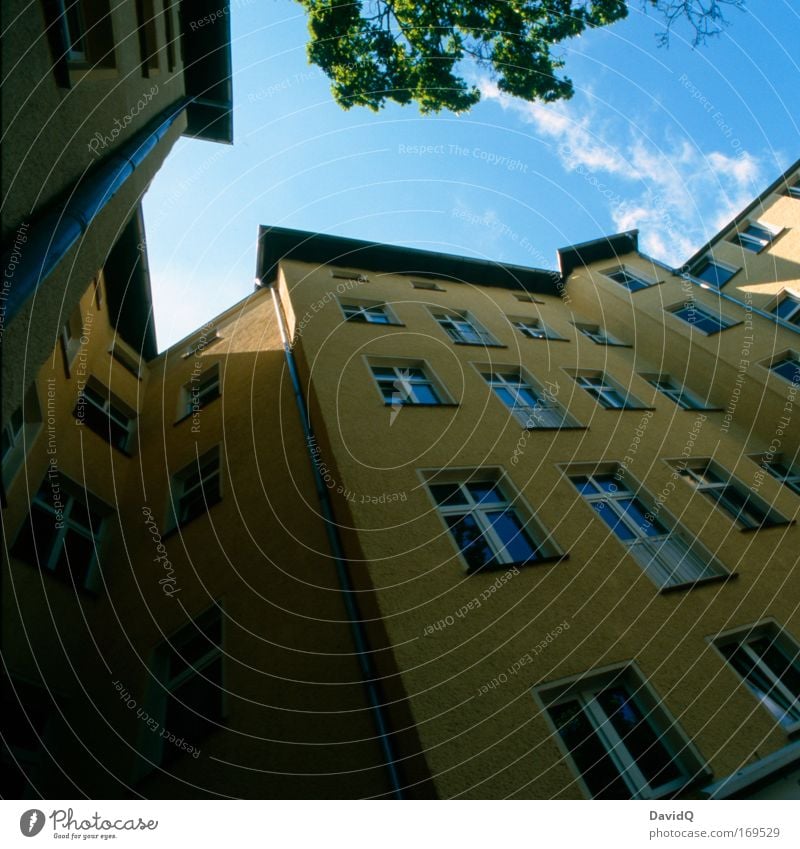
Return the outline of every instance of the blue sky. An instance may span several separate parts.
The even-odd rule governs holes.
[[[420,115],[415,107],[390,107],[377,114],[359,107],[346,112],[334,103],[324,74],[306,62],[306,19],[298,3],[231,0],[235,144],[230,147],[181,138],[151,186],[144,203],[158,342],[162,350],[252,291],[258,225],[279,225],[547,268],[556,267],[556,248],[638,226],[642,250],[665,262],[679,264],[800,155],[799,64],[800,8],[795,0],[747,0],[747,14],[731,12],[731,27],[703,48],[692,49],[683,30],[673,35],[669,49],[657,47],[658,20],[633,9],[627,21],[589,33],[563,46],[576,95],[568,102],[543,106],[500,95],[487,74],[473,72],[485,98],[468,115]]]

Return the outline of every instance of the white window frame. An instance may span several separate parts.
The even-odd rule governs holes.
[[[638,272],[632,270],[623,264],[614,268],[607,269],[600,272],[621,287],[632,293],[657,285],[653,281],[646,278]],[[624,280],[617,279],[621,276]]]
[[[57,13],[60,24],[66,50],[66,58],[68,62],[85,63],[87,59],[86,42],[87,34],[86,25],[81,2],[71,3],[71,0],[57,0]],[[73,33],[70,19],[71,15],[66,12],[69,6],[71,14],[77,16],[78,33]],[[76,42],[83,44],[83,49],[76,50],[73,46]]]
[[[350,271],[342,269],[335,269],[331,268],[330,273],[332,278],[342,280],[355,281],[359,283],[364,283],[369,282],[369,277],[362,272],[354,271]]]
[[[10,486],[16,475],[23,465],[28,452],[42,427],[42,417],[36,385],[33,383],[26,394],[22,405],[12,412],[7,423],[3,428],[3,436],[6,441],[7,447],[2,456],[2,477],[3,485],[6,489]]]
[[[641,374],[643,378],[660,393],[685,410],[700,410],[709,409],[709,405],[679,382],[671,374]]]
[[[742,527],[751,530],[785,524],[789,521],[780,512],[776,510],[715,461],[708,458],[691,458],[686,462],[675,464],[679,474],[693,489],[702,494]],[[746,502],[752,503],[756,509],[764,513],[768,521],[760,523],[750,516],[735,508],[735,501],[731,502],[726,493],[731,488]],[[714,481],[704,480],[703,474],[710,474],[718,479]]]
[[[383,326],[400,324],[389,305],[384,302],[363,301],[352,299],[341,299],[339,303],[345,321],[354,324],[372,324]],[[384,316],[385,321],[378,321],[373,318],[374,314]]]
[[[647,409],[645,405],[623,388],[603,371],[571,373],[572,379],[604,409],[623,410],[638,410]],[[613,396],[618,396],[622,403],[617,403]],[[592,381],[600,381],[599,385],[592,383]]]
[[[447,538],[457,552],[464,566],[467,575],[485,571],[499,570],[519,563],[508,554],[505,544],[495,530],[491,521],[484,516],[484,512],[512,512],[522,528],[534,553],[525,565],[535,565],[549,561],[560,555],[558,548],[510,485],[505,476],[494,469],[484,469],[435,471],[423,474],[429,497],[440,519]],[[452,531],[446,520],[447,516],[461,517],[468,514],[473,516],[483,539],[492,552],[495,563],[478,567],[470,566]],[[457,485],[468,503],[447,505],[439,504],[429,487],[438,484]],[[502,493],[502,500],[493,502],[477,502],[467,488],[470,483],[490,483]]]
[[[787,190],[786,194],[790,197],[796,199],[800,199],[800,178],[795,178],[793,182],[787,185]]]
[[[756,254],[760,253],[770,245],[777,237],[781,231],[777,228],[759,221],[747,220],[743,225],[732,237],[731,241],[743,249]],[[766,237],[757,236],[746,232],[751,228],[759,230],[766,234]]]
[[[798,658],[800,646],[790,633],[773,622],[769,622],[728,633],[713,640],[713,644],[722,656],[726,664],[745,685],[751,694],[788,735],[800,731],[800,693],[794,695],[772,670],[772,668],[748,645],[756,640],[769,639],[774,647],[789,661],[794,656],[792,663],[796,671],[800,673],[800,662]],[[770,692],[776,690],[791,705],[785,712],[774,702],[776,710],[770,707],[768,694],[762,692],[749,680],[747,676],[738,670],[722,651],[725,646],[738,645],[763,676],[771,682]],[[781,711],[784,718],[788,717],[790,721],[783,721],[776,711]],[[792,711],[796,718],[791,718]]]
[[[634,501],[641,515],[648,516],[652,500],[639,485],[632,489],[622,479],[618,467],[600,467],[589,470],[579,466],[568,466],[566,474],[581,496],[598,514],[597,518],[613,537],[627,549],[647,576],[660,590],[690,585],[731,574],[702,548],[685,533],[671,515],[662,510],[651,519],[651,527],[662,526],[664,533],[646,535],[620,504],[624,500]],[[624,526],[632,538],[624,539],[600,517],[596,504],[608,507],[614,515],[616,524]],[[595,495],[579,491],[577,478],[587,478],[596,489]],[[614,478],[615,492],[605,491],[598,479]]]
[[[167,724],[168,703],[172,693],[189,680],[199,676],[205,677],[202,672],[217,661],[221,661],[220,675],[219,688],[220,719],[226,717],[224,645],[225,641],[225,619],[222,612],[222,605],[218,602],[182,627],[177,632],[157,646],[152,656],[151,665],[154,680],[149,693],[148,704],[151,715],[157,718],[161,728],[173,734],[180,734],[180,729],[170,728]],[[202,625],[202,620],[207,617],[219,620],[219,644],[209,643],[209,649],[190,665],[186,663],[184,669],[170,678],[169,663],[172,654],[182,655],[182,649],[191,642]],[[150,760],[160,764],[164,762],[169,743],[147,728],[143,731],[141,748]]]
[[[666,311],[688,326],[694,331],[706,336],[711,336],[723,331],[735,325],[740,322],[732,320],[720,313],[717,315],[711,312],[704,306],[697,302],[690,301],[665,308]],[[713,330],[706,330],[702,328],[682,315],[682,313],[693,311],[720,326]]]
[[[195,495],[198,491],[202,493],[206,514],[222,497],[222,454],[219,444],[194,459],[174,474],[171,480],[171,514],[168,522],[169,528],[182,527],[190,523],[201,514],[194,515],[183,518],[183,502],[187,497]],[[214,482],[216,478],[217,497],[209,500],[206,490],[209,484]],[[216,469],[212,469],[204,478],[200,473],[206,463],[210,462],[216,458]],[[200,476],[198,482],[186,488],[186,480],[196,474]]]
[[[485,329],[479,321],[467,311],[448,311],[431,309],[431,313],[434,319],[444,331],[452,342],[459,344],[498,347],[499,343],[489,331]]]
[[[705,255],[694,263],[688,273],[691,278],[699,285],[704,288],[714,291],[721,291],[733,278],[741,269],[728,263],[719,260],[709,253]],[[718,286],[697,276],[698,269],[701,269],[710,264],[712,264],[722,270],[730,273],[730,277]]]
[[[773,478],[788,488],[797,495],[800,496],[800,468],[792,465],[785,462],[781,453],[773,456],[770,460],[766,460],[766,455],[758,455],[752,458]]]
[[[563,739],[550,710],[568,702],[577,701],[602,746],[619,773],[619,777],[627,787],[633,799],[657,799],[674,793],[691,782],[693,777],[706,771],[696,750],[671,716],[661,699],[644,678],[634,663],[596,671],[563,682],[541,685],[534,690],[535,696],[542,707],[558,746],[564,752],[586,795],[592,799],[592,794],[569,748]],[[624,689],[662,744],[681,776],[653,789],[639,768],[634,757],[614,728],[608,716],[599,703],[597,695],[610,686],[616,686]]]
[[[628,344],[618,339],[606,331],[606,329],[596,324],[577,322],[573,323],[579,333],[590,339],[596,344],[605,346],[630,347]]]
[[[563,337],[554,331],[540,319],[536,318],[507,317],[511,325],[528,339],[541,340],[563,340]]]
[[[452,400],[440,381],[426,362],[418,360],[411,360],[365,357],[366,364],[373,382],[383,403],[389,406],[440,406],[450,404]],[[391,401],[386,400],[380,385],[388,380],[375,375],[373,368],[391,369],[396,373],[392,385],[395,389]],[[417,401],[413,399],[412,387],[417,385],[425,385],[429,387],[438,400],[434,403]],[[421,370],[423,374],[423,378],[413,377],[408,373],[409,369]]]
[[[181,387],[178,418],[180,420],[200,411],[206,406],[221,397],[221,379],[219,362],[213,362],[196,376],[192,375],[189,381]],[[204,401],[204,396],[209,394],[216,389],[216,395]],[[203,382],[207,384],[204,389],[199,388],[195,392],[195,387],[203,387]]]
[[[800,296],[784,289],[778,295],[773,306],[770,311],[779,321],[784,322],[797,328],[800,328]],[[778,312],[780,306],[787,301],[793,302],[794,306],[788,316],[781,316]]]
[[[482,379],[486,382],[493,394],[514,417],[527,429],[556,429],[580,427],[576,420],[551,396],[521,368],[496,364],[484,367],[474,364]],[[500,387],[513,396],[515,402],[510,406],[496,393]],[[537,399],[532,407],[522,393],[525,390]]]
[[[55,532],[51,546],[45,560],[40,557],[41,549],[36,548],[36,554],[39,567],[51,574],[55,574],[55,569],[62,552],[67,534],[70,530],[92,542],[92,556],[85,568],[85,576],[81,586],[86,589],[93,590],[97,588],[99,571],[98,554],[102,546],[108,522],[107,518],[114,511],[101,502],[98,498],[60,473],[52,482],[47,475],[32,499],[24,521],[30,523],[30,514],[34,505],[52,517]],[[80,497],[84,497],[99,520],[95,529],[88,527],[72,519],[72,507]],[[47,497],[41,497],[42,490],[56,487],[55,480],[59,488],[59,499],[64,506],[58,513]],[[17,535],[25,529],[24,523]]]
[[[79,394],[79,399],[76,413],[80,407],[81,403],[92,406],[96,410],[105,418],[109,418],[120,427],[126,431],[127,437],[122,445],[117,445],[110,441],[108,429],[95,430],[89,425],[85,426],[115,447],[126,453],[130,452],[135,431],[136,415],[122,402],[111,393],[109,389],[91,377]]]
[[[771,359],[765,364],[769,371],[777,377],[791,385],[796,385],[791,379],[776,369],[787,362],[791,362],[795,363],[797,367],[796,374],[800,372],[800,354],[792,349],[787,349]]]

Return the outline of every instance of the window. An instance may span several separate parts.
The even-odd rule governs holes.
[[[94,572],[106,517],[111,511],[90,493],[57,472],[50,471],[32,500],[29,515],[21,527],[12,550],[13,556],[77,586],[93,588],[94,584]]]
[[[771,312],[783,320],[796,326],[800,327],[800,298],[787,292],[782,292]]]
[[[167,55],[167,65],[169,73],[175,70],[176,64],[176,41],[174,19],[174,8],[173,4],[174,0],[164,0],[164,11],[165,31]]]
[[[369,281],[369,277],[361,272],[338,269],[331,269],[331,278],[352,281],[360,283],[364,283]]]
[[[154,658],[155,676],[161,684],[153,698],[160,703],[155,712],[161,719],[161,727],[196,750],[201,741],[217,728],[224,716],[223,691],[222,618],[220,608],[215,606],[184,627],[171,639],[158,648]],[[161,750],[153,753],[161,764],[165,764],[175,760],[185,749],[160,739],[158,735],[150,733]]]
[[[399,323],[394,317],[386,304],[370,304],[357,302],[341,303],[342,310],[346,321],[361,323],[372,323],[390,325]]]
[[[787,190],[787,195],[796,199],[800,199],[800,179],[795,179],[792,183],[788,185]]]
[[[515,296],[516,300],[523,303],[528,303],[543,304],[544,302],[536,299],[532,295],[525,293],[516,293]]]
[[[442,403],[442,399],[432,379],[421,365],[408,363],[410,365],[370,365],[371,371],[385,402],[393,406],[404,405],[438,405]]]
[[[689,301],[682,305],[668,310],[675,316],[700,331],[708,335],[714,334],[737,323],[730,320],[718,313],[714,313],[693,301]]]
[[[794,468],[785,462],[779,454],[770,460],[763,458],[760,463],[765,470],[773,477],[781,483],[791,489],[795,494],[800,495],[800,469]]]
[[[456,313],[433,313],[434,318],[455,343],[463,344],[498,346],[498,343],[491,334],[482,327],[478,321],[467,312],[463,311]]]
[[[678,471],[687,483],[713,501],[746,529],[753,529],[787,523],[786,518],[776,511],[772,510],[765,502],[745,487],[715,462],[708,460],[695,461],[683,468],[678,467]]]
[[[519,319],[509,318],[509,320],[515,328],[519,330],[522,335],[531,339],[563,339],[557,334],[538,319]]]
[[[42,420],[36,387],[32,385],[26,394],[22,405],[12,412],[7,423],[2,430],[2,457],[1,461],[3,485],[7,488],[23,464],[27,452],[30,448],[40,429]]]
[[[794,730],[800,723],[800,649],[797,644],[786,632],[774,625],[756,628],[716,641],[715,645],[735,671],[740,675],[756,698],[785,729]]]
[[[428,481],[428,488],[458,548],[467,564],[467,573],[473,573],[482,570],[540,561],[553,553],[532,538],[517,512],[511,505],[504,490],[493,476],[464,482],[448,482]]]
[[[83,319],[79,305],[74,311],[67,322],[62,326],[61,337],[62,352],[64,357],[68,377],[70,368],[81,346],[81,341],[83,329],[82,326]]]
[[[83,15],[82,4],[79,0],[57,0],[57,6],[59,10],[63,37],[68,61],[74,61],[83,62],[87,59],[86,40],[86,28]]]
[[[414,289],[431,291],[444,292],[447,291],[437,283],[433,281],[422,281],[414,280],[411,284]]]
[[[622,410],[635,409],[644,409],[642,404],[602,372],[595,373],[574,375],[574,379],[578,385],[591,395],[597,402],[607,409],[618,409]]]
[[[109,0],[55,0],[44,5],[48,28],[48,34],[56,61],[62,59],[66,61],[67,68],[114,67],[114,41]],[[69,80],[65,78],[64,83],[69,84]]]
[[[173,476],[172,501],[174,512],[172,527],[183,525],[205,512],[221,499],[221,478],[219,445],[197,459]]]
[[[204,407],[220,396],[220,383],[219,364],[215,363],[204,371],[197,368],[193,371],[189,382],[183,386],[181,396],[182,400],[180,414],[181,418],[198,412]]]
[[[155,11],[154,6],[154,0],[136,0],[137,24],[142,75],[146,77],[159,70],[159,61]]]
[[[613,533],[625,546],[649,578],[662,589],[726,575],[726,571],[708,556],[697,541],[686,535],[677,527],[668,527],[667,519],[661,520],[648,507],[621,479],[618,470],[571,475],[570,480],[584,499],[588,502]]]
[[[182,355],[184,359],[201,354],[207,348],[222,338],[219,328],[216,327],[208,331],[204,331],[198,338]]]
[[[566,413],[551,394],[533,386],[532,382],[524,377],[519,369],[506,371],[481,371],[481,375],[495,394],[525,428],[557,428],[577,426],[576,422]]]
[[[707,284],[716,289],[721,289],[739,270],[723,264],[707,256],[691,269],[690,273],[693,278]]]
[[[765,225],[750,222],[733,237],[732,241],[747,250],[756,253],[760,252],[774,240],[776,233],[773,229]]]
[[[688,410],[696,410],[707,409],[707,404],[702,400],[676,381],[670,375],[642,375],[646,380],[660,392],[682,408]]]
[[[597,325],[590,324],[574,323],[579,332],[590,339],[597,344],[609,346],[625,346],[625,344],[608,333]]]
[[[800,384],[800,357],[795,351],[789,351],[773,362],[769,367],[771,371],[793,384],[796,385]]]
[[[96,382],[90,380],[79,394],[73,414],[77,422],[85,425],[118,449],[124,452],[128,451],[132,440],[135,414],[126,407],[104,387]]]
[[[117,336],[114,340],[113,346],[108,350],[113,359],[129,372],[139,379],[141,379],[142,373],[142,361],[140,356]]]
[[[542,688],[538,694],[592,799],[652,799],[672,794],[681,789],[700,766],[688,743],[658,700],[652,696],[639,675],[631,666],[586,678],[553,691]]]
[[[618,268],[603,272],[603,274],[622,286],[633,292],[652,286],[654,284],[623,267]]]

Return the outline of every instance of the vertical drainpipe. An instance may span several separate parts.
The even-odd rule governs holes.
[[[324,483],[317,461],[311,450],[315,440],[306,403],[301,390],[301,385],[294,356],[288,336],[281,305],[275,284],[269,286],[284,350],[285,358],[311,464],[318,498],[355,647],[361,673],[367,692],[389,778],[393,799],[404,799],[403,790],[389,733],[389,728],[377,681],[376,672],[370,656],[368,642],[353,588],[348,565],[334,515],[328,490]],[[256,283],[261,286],[261,280]]]

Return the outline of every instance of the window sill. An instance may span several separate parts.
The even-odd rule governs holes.
[[[626,406],[624,407],[603,407],[603,409],[614,412],[644,412],[648,411],[655,412],[657,408],[648,406]]]
[[[589,426],[586,426],[578,424],[570,425],[548,426],[523,426],[523,430],[530,432],[556,432],[564,430],[572,430],[585,431],[589,430]]]
[[[664,595],[676,592],[688,591],[698,587],[716,583],[726,583],[730,581],[738,579],[740,573],[734,572],[711,576],[693,581],[663,587],[659,590],[660,594]]]
[[[553,336],[545,336],[533,337],[526,334],[520,334],[529,341],[538,342],[553,342],[557,341],[566,342],[570,342],[571,340],[565,337]]]
[[[545,556],[534,560],[522,561],[518,561],[474,568],[466,570],[466,574],[470,576],[483,573],[500,572],[505,572],[511,570],[552,564],[568,560],[570,556],[568,552]]]
[[[383,406],[392,409],[400,408],[405,409],[412,409],[416,407],[431,408],[441,407],[450,408],[455,408],[461,406],[455,402],[427,403],[393,404],[390,402],[384,402]]]
[[[753,527],[739,527],[739,533],[752,533],[760,531],[769,530],[775,528],[786,528],[796,524],[796,520],[793,519],[789,520],[785,520],[757,526]]]
[[[471,342],[451,340],[454,345],[485,348],[500,348],[505,349],[509,347],[507,345],[495,342]]]
[[[373,322],[349,319],[345,319],[344,323],[348,325],[356,325],[374,327],[406,327],[406,323],[391,321],[393,322]]]

